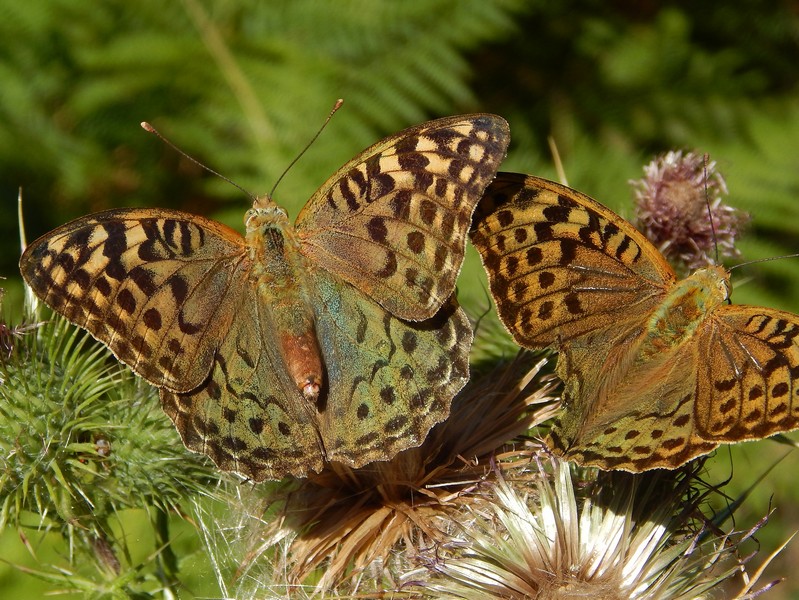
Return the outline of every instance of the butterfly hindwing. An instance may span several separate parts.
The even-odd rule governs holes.
[[[563,395],[564,410],[555,420],[546,441],[547,445],[564,458],[586,465],[636,472],[654,468],[675,468],[693,458],[712,451],[719,443],[703,439],[699,434],[694,412],[699,363],[699,346],[694,339],[653,361],[635,362],[636,348],[645,332],[640,322],[636,327],[628,320],[558,346],[557,374],[565,383]]]
[[[185,393],[175,393],[161,389],[162,407],[175,424],[185,444],[189,449],[209,455],[221,469],[236,472],[255,481],[281,478],[288,472],[300,477],[322,468],[325,451],[318,429],[316,407],[302,396],[288,374],[276,349],[269,310],[254,294],[246,294],[235,310],[235,316],[213,358],[213,367],[209,376],[198,388]]]
[[[375,303],[358,301],[332,274],[321,273],[316,283],[316,322],[329,384],[328,402],[320,416],[320,430],[328,459],[357,467],[421,443],[431,427],[449,416],[450,399],[468,381],[469,369],[468,359],[472,340],[471,326],[465,314],[452,296],[433,318],[420,322],[408,322],[397,318]],[[355,378],[350,375],[354,371],[361,375]]]

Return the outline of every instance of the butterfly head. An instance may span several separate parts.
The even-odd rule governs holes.
[[[288,222],[288,215],[286,211],[278,205],[268,195],[256,198],[251,209],[246,212],[244,220],[247,233],[258,231],[265,228],[284,227]]]
[[[731,291],[730,274],[724,267],[716,265],[711,265],[696,270],[689,279],[694,279],[702,283],[702,286],[708,296],[714,300],[714,304],[720,304],[727,301],[730,297]]]

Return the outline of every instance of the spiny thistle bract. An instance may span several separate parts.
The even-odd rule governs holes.
[[[211,493],[218,474],[207,462],[184,451],[171,424],[161,410],[153,390],[137,381],[129,371],[111,359],[106,349],[59,316],[46,319],[34,318],[26,325],[8,329],[16,332],[0,366],[0,525],[16,528],[32,553],[45,534],[53,531],[62,537],[66,564],[41,564],[39,568],[19,567],[51,583],[55,589],[124,596],[177,586],[180,559],[172,553],[168,515],[180,515],[186,499]],[[120,514],[129,509],[143,510],[156,544],[155,552],[143,562],[131,562],[130,542],[120,531]]]
[[[598,598],[604,600],[682,600],[711,597],[711,592],[726,580],[744,570],[744,561],[736,556],[737,544],[751,533],[717,534],[711,518],[702,516],[706,499],[715,491],[703,485],[697,475],[702,465],[700,460],[679,471],[658,471],[642,475],[573,469],[561,460],[539,454],[529,466],[499,475],[482,503],[473,502],[455,525],[449,544],[427,553],[426,568],[435,574],[424,586],[436,597],[472,599],[489,598],[522,599],[535,598]],[[735,598],[749,597],[758,577],[741,587]]]

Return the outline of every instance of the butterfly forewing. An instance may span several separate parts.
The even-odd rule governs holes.
[[[235,306],[240,302],[248,264],[240,235],[218,223],[179,211],[120,209],[96,214],[73,221],[38,239],[28,246],[20,261],[22,275],[39,298],[108,346],[117,357],[150,382],[177,391],[189,390],[200,384],[209,372],[214,351],[235,313],[223,307]]]
[[[699,430],[705,439],[723,441],[735,441],[760,438],[799,427],[799,317],[790,313],[766,308],[742,305],[721,306],[708,324],[708,331],[700,339],[700,354],[707,358],[700,363],[702,371],[697,390],[696,415]]]
[[[303,242],[303,252],[314,262],[361,289],[394,315],[407,320],[419,320],[431,317],[454,290],[455,280],[462,264],[466,237],[474,208],[505,155],[509,137],[507,123],[498,116],[481,114],[441,119],[402,132],[376,144],[348,163],[315,194],[297,218],[296,228]]]
[[[627,318],[632,310],[643,312],[653,309],[676,278],[668,266],[654,261],[653,249],[639,241],[640,235],[625,221],[589,198],[565,187],[536,177],[500,172],[496,180],[489,186],[476,212],[470,238],[480,253],[501,320],[520,344],[532,348],[546,347],[560,340],[569,340]]]

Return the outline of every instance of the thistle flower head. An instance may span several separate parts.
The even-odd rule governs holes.
[[[21,568],[26,572],[73,591],[93,592],[151,586],[161,573],[173,574],[167,528],[158,519],[166,520],[169,513],[178,512],[183,501],[205,490],[217,477],[215,470],[203,459],[189,455],[176,443],[176,432],[160,409],[153,390],[136,382],[130,372],[108,361],[107,351],[60,317],[17,326],[0,325],[0,526],[16,526],[22,537],[44,538],[47,532],[59,532],[69,553],[60,565],[42,565],[41,569]],[[163,546],[143,564],[132,563],[127,539],[115,533],[122,511],[143,508],[151,512],[154,535]],[[31,549],[41,542],[26,543]]]
[[[537,376],[545,361],[538,361],[528,352],[521,357],[488,373],[469,385],[455,398],[449,419],[432,430],[421,447],[406,450],[388,461],[372,463],[358,470],[333,464],[315,477],[241,491],[237,521],[231,528],[202,520],[201,530],[217,532],[208,548],[212,553],[226,547],[245,557],[238,571],[239,583],[235,597],[263,597],[265,592],[290,597],[299,590],[325,594],[358,594],[396,589],[400,574],[417,567],[414,560],[421,548],[443,543],[438,522],[473,499],[473,494],[491,474],[491,460],[510,461],[525,447],[525,441],[509,447],[506,442],[526,433],[531,427],[553,415],[552,383],[543,382]],[[219,544],[219,532],[229,532],[227,543]],[[247,546],[242,550],[240,540],[247,539]],[[225,563],[225,557],[214,562]]]
[[[745,569],[734,553],[738,543],[748,535],[708,535],[702,519],[695,519],[707,494],[697,493],[695,471],[659,472],[636,476],[626,473],[596,474],[595,470],[578,470],[553,457],[538,458],[538,469],[518,470],[498,477],[492,493],[485,496],[484,502],[470,505],[450,543],[427,554],[426,568],[433,575],[423,586],[439,597],[468,599],[499,598],[507,600],[595,598],[605,600],[682,600],[708,598],[719,585]],[[751,582],[735,598],[748,598],[756,582]],[[419,572],[408,575],[419,580],[424,578]]]
[[[714,263],[716,248],[720,257],[734,257],[740,255],[735,245],[742,226],[749,220],[747,215],[723,202],[723,197],[728,193],[725,180],[713,160],[706,167],[703,155],[693,152],[671,151],[660,156],[644,167],[645,178],[629,182],[634,186],[638,226],[666,257],[670,262],[684,265],[691,270]]]

